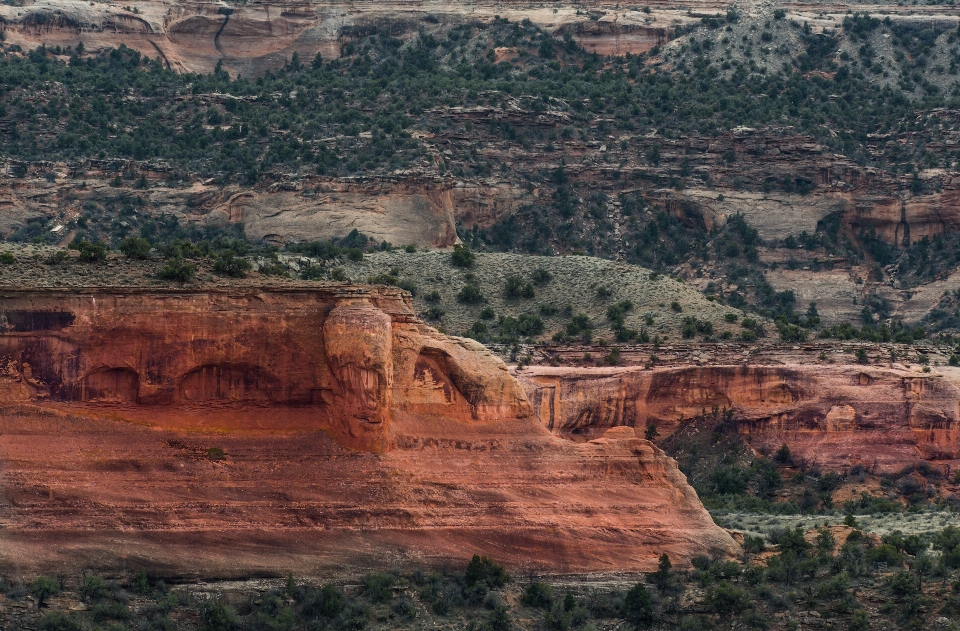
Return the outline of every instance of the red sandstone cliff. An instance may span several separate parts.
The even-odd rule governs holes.
[[[656,424],[662,436],[671,433],[681,421],[716,408],[733,410],[739,431],[756,447],[773,450],[786,443],[796,456],[835,470],[857,463],[889,472],[923,460],[954,466],[960,462],[960,432],[958,426],[960,395],[956,373],[946,368],[941,375],[858,365],[837,366],[796,365],[792,366],[734,366],[682,367],[648,370],[638,367],[612,368],[556,368],[536,366],[517,373],[540,421],[555,434],[578,435],[588,438],[616,426],[643,427],[649,423]]]
[[[237,575],[253,572],[319,571],[344,564],[377,565],[465,558],[482,551],[519,568],[571,571],[649,570],[663,551],[676,558],[737,552],[737,544],[712,521],[674,463],[653,445],[620,428],[581,445],[554,436],[536,420],[521,388],[499,360],[475,342],[444,336],[416,321],[407,298],[395,290],[339,287],[296,290],[253,289],[197,292],[146,290],[1,291],[0,300],[2,512],[0,538],[7,570],[22,571],[77,565],[147,564],[166,572]]]

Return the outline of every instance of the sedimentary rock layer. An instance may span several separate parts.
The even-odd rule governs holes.
[[[924,460],[955,467],[960,460],[960,435],[958,431],[959,375],[951,369],[942,369],[942,374],[856,365],[796,365],[792,366],[723,366],[646,369],[639,367],[611,368],[557,368],[534,366],[517,374],[543,426],[560,435],[591,437],[616,426],[641,427],[654,423],[662,436],[674,431],[686,418],[731,410],[735,426],[754,446],[772,451],[786,443],[796,457],[834,470],[857,464],[888,472]]]
[[[0,563],[16,573],[79,566],[147,565],[168,574],[243,575],[252,572],[317,572],[347,564],[383,567],[385,563],[433,563],[485,552],[517,568],[575,571],[646,570],[664,550],[674,557],[737,553],[737,544],[713,523],[671,459],[624,427],[582,444],[552,436],[533,416],[522,389],[499,360],[474,341],[446,337],[415,320],[407,297],[397,291],[339,287],[296,290],[251,289],[201,292],[143,290],[0,291],[0,353],[3,357],[0,419],[3,507],[0,511]]]

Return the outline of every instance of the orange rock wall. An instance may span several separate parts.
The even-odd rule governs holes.
[[[960,462],[960,432],[958,428],[960,393],[957,374],[946,368],[943,375],[861,366],[729,366],[668,368],[649,370],[638,367],[614,368],[555,368],[536,366],[517,373],[540,421],[555,434],[588,438],[616,426],[642,427],[655,423],[662,437],[671,433],[685,419],[717,409],[733,410],[738,429],[755,447],[773,450],[786,443],[796,457],[838,470],[857,463],[883,470],[894,470],[924,460],[953,466]]]
[[[502,362],[475,341],[444,336],[415,319],[407,296],[396,290],[339,286],[318,289],[197,291],[127,290],[0,291],[0,487],[5,507],[0,513],[0,571],[16,574],[79,567],[140,566],[171,575],[243,576],[253,572],[311,574],[345,566],[373,567],[461,561],[476,553],[490,554],[514,568],[548,571],[648,571],[663,551],[680,560],[699,554],[735,555],[739,545],[713,523],[671,458],[627,428],[616,428],[590,442],[577,443],[554,436],[535,419],[524,392]]]

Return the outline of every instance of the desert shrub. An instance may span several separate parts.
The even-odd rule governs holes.
[[[142,595],[146,595],[150,589],[150,582],[145,570],[141,569],[135,577],[133,586],[136,592]],[[162,591],[163,580],[159,581],[160,587],[157,588]]]
[[[870,563],[885,563],[892,566],[898,566],[903,564],[903,556],[893,545],[887,544],[883,544],[867,550],[867,558]]]
[[[960,568],[960,528],[950,525],[934,535],[933,542],[934,549],[941,551],[943,555],[943,562],[945,566],[953,569]]]
[[[239,618],[234,610],[220,601],[217,600],[205,603],[201,610],[201,619],[203,623],[203,627],[205,631],[232,631],[239,628]]]
[[[902,532],[898,530],[893,531],[882,536],[882,543],[891,545],[899,551],[904,552],[912,556],[916,556],[928,548],[928,542],[921,536],[914,534],[905,536]]]
[[[451,256],[451,261],[454,266],[461,268],[468,268],[472,267],[475,261],[475,255],[467,245],[457,244],[454,248],[453,252]]]
[[[666,553],[663,553],[658,560],[658,570],[652,573],[648,577],[659,589],[663,590],[670,584],[671,578],[671,572],[672,564],[669,557]]]
[[[798,526],[795,528],[776,529],[771,532],[770,537],[772,543],[778,546],[782,553],[791,554],[797,556],[805,556],[812,547],[812,545],[804,539],[804,531],[802,527]]]
[[[605,365],[614,366],[619,364],[620,360],[620,351],[618,347],[614,347],[602,360]]]
[[[816,591],[817,597],[822,600],[836,600],[842,598],[847,592],[851,585],[850,577],[846,572],[841,573],[823,581],[817,586]]]
[[[233,250],[227,249],[218,253],[214,263],[214,270],[218,273],[226,276],[235,277],[244,277],[248,271],[252,268],[252,264],[246,259],[238,255]]]
[[[743,614],[740,620],[743,625],[747,628],[763,631],[769,628],[769,620],[768,616],[760,612],[753,610],[749,610]]]
[[[478,284],[469,283],[462,287],[456,296],[458,302],[469,304],[479,304],[487,301]]]
[[[474,555],[466,568],[464,580],[468,587],[481,583],[485,584],[489,588],[500,588],[510,581],[510,577],[502,566],[495,563],[486,556]]]
[[[749,606],[750,601],[748,595],[742,590],[736,587],[726,580],[722,580],[706,594],[705,602],[709,610],[716,613],[725,614],[739,614],[746,610]]]
[[[828,528],[821,528],[818,532],[816,540],[816,547],[818,554],[826,556],[832,556],[836,543],[836,539],[832,533]]]
[[[285,277],[289,277],[289,267],[278,260],[267,260],[260,264],[258,268],[258,272],[264,275]]]
[[[514,339],[519,336],[528,337],[538,335],[542,333],[544,329],[544,323],[540,317],[532,314],[525,313],[516,318],[509,316],[501,316],[499,322],[501,330],[500,336],[504,342]]]
[[[911,596],[919,592],[919,587],[917,578],[910,572],[906,570],[900,570],[887,579],[887,586],[894,595],[901,597]]]
[[[508,275],[505,282],[505,293],[508,298],[533,298],[535,294],[534,288],[532,283],[526,282],[518,275]]]
[[[575,598],[571,594],[567,594],[562,602],[555,602],[552,606],[546,613],[544,617],[544,628],[550,631],[564,631],[581,627],[589,618],[589,611],[584,607],[578,605]]]
[[[97,600],[105,597],[109,592],[109,588],[107,582],[100,576],[94,575],[86,578],[83,582],[81,592],[81,597],[85,600]]]
[[[512,622],[506,606],[501,604],[494,607],[493,611],[489,615],[484,626],[492,631],[509,631],[512,627]]]
[[[346,608],[347,598],[337,589],[331,585],[325,585],[320,589],[306,588],[301,592],[295,593],[295,598],[301,602],[301,615],[308,618],[324,617],[330,619],[336,618]]]
[[[628,299],[624,299],[608,307],[606,313],[607,319],[616,325],[622,327],[624,323],[626,313],[632,310],[634,304]]]
[[[33,582],[31,586],[31,592],[37,600],[38,604],[38,608],[44,608],[47,598],[60,592],[60,587],[57,581],[49,577],[43,576],[39,576]]]
[[[396,578],[392,574],[384,573],[378,573],[363,577],[362,581],[362,594],[372,602],[377,603],[384,602],[392,598],[392,589]]]
[[[474,322],[468,330],[464,333],[464,337],[467,337],[483,343],[490,341],[489,331],[486,323],[478,320]]]
[[[520,601],[527,606],[547,609],[552,605],[554,598],[554,589],[549,585],[542,582],[531,582],[524,591]]]
[[[151,246],[150,242],[146,239],[141,237],[126,237],[120,244],[119,248],[122,254],[128,258],[145,259],[149,257]]]
[[[397,599],[392,608],[392,612],[403,619],[412,620],[416,615],[416,610],[412,600],[405,594],[401,594]]]
[[[794,324],[781,324],[778,328],[778,330],[781,340],[792,342],[805,341],[808,333],[806,329]]]
[[[288,245],[287,248],[290,252],[300,253],[315,258],[327,260],[337,258],[342,254],[342,248],[331,241],[332,242],[328,242],[315,241],[306,243]]]
[[[126,620],[130,618],[131,613],[127,605],[117,602],[95,604],[91,609],[91,614],[96,622],[101,623],[107,620]]]
[[[572,336],[577,336],[592,329],[593,326],[589,318],[586,314],[580,313],[573,317],[566,327],[566,334]]]
[[[792,456],[789,448],[786,444],[782,444],[775,454],[774,459],[777,463],[782,464],[786,464],[792,462]]]
[[[859,609],[852,614],[848,627],[848,631],[868,631],[870,627],[869,618],[867,611],[863,609]]]
[[[319,265],[310,264],[301,269],[300,275],[301,280],[319,280],[324,278],[326,274],[325,268]]]
[[[56,611],[44,613],[39,620],[37,629],[40,631],[80,631],[81,628],[78,623],[66,616],[62,612]]]
[[[869,495],[862,491],[860,497],[844,502],[843,509],[848,513],[868,514],[887,513],[897,513],[903,510],[901,504],[895,501],[886,498]]]
[[[0,255],[0,264],[8,265],[16,262],[16,258],[12,252],[2,252]]]
[[[624,599],[622,611],[622,615],[628,623],[638,628],[647,628],[654,622],[654,604],[652,598],[646,588],[642,583],[637,583],[628,591]]]
[[[711,474],[711,487],[713,492],[720,495],[724,495],[728,494],[737,495],[741,494],[745,492],[750,481],[751,474],[749,470],[741,467],[734,466],[719,468]]]
[[[105,245],[101,243],[92,243],[88,241],[80,241],[77,245],[80,255],[80,260],[86,262],[99,262],[107,259],[107,250]]]
[[[194,264],[186,261],[182,258],[176,258],[169,261],[158,273],[158,277],[165,280],[172,280],[184,283],[193,279],[198,267]]]
[[[532,276],[532,280],[534,284],[540,286],[545,285],[551,282],[553,275],[548,271],[542,268],[538,268],[533,272]]]

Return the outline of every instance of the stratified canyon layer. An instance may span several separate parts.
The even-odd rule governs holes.
[[[606,55],[644,52],[667,41],[669,31],[668,20],[692,21],[685,11],[672,8],[658,17],[636,11],[599,9],[587,13],[572,6],[558,8],[486,3],[347,4],[332,2],[301,2],[297,4],[243,3],[233,6],[215,2],[160,2],[149,0],[138,2],[135,14],[129,6],[104,2],[92,4],[76,0],[40,1],[0,8],[4,28],[9,39],[32,49],[41,43],[73,45],[82,40],[88,49],[117,46],[122,43],[152,57],[159,57],[167,67],[178,71],[211,72],[219,61],[229,71],[249,76],[283,65],[295,53],[308,60],[319,52],[326,58],[337,58],[341,45],[373,32],[384,32],[396,37],[410,34],[440,22],[489,21],[496,15],[516,21],[530,19],[560,36],[569,35],[590,51]]]
[[[671,433],[683,422],[699,415],[732,410],[735,427],[755,447],[771,453],[785,443],[797,459],[837,471],[857,464],[878,472],[896,471],[923,460],[953,468],[960,463],[960,433],[958,429],[958,407],[960,400],[957,371],[945,367],[936,374],[896,368],[855,365],[827,366],[801,362],[791,365],[727,365],[672,367],[577,368],[533,366],[518,373],[539,420],[554,433],[589,438],[616,426],[639,427],[655,424],[662,437]]]
[[[148,566],[161,573],[224,576],[320,572],[335,567],[442,562],[484,552],[515,568],[573,571],[648,570],[663,551],[680,560],[698,554],[735,554],[738,544],[713,523],[671,458],[627,428],[618,428],[591,442],[577,443],[554,436],[534,417],[521,387],[498,359],[473,341],[447,337],[418,322],[406,295],[394,290],[341,286],[298,290],[259,288],[189,291],[139,289],[3,290],[0,294],[2,362],[0,564],[18,573],[73,567]]]

